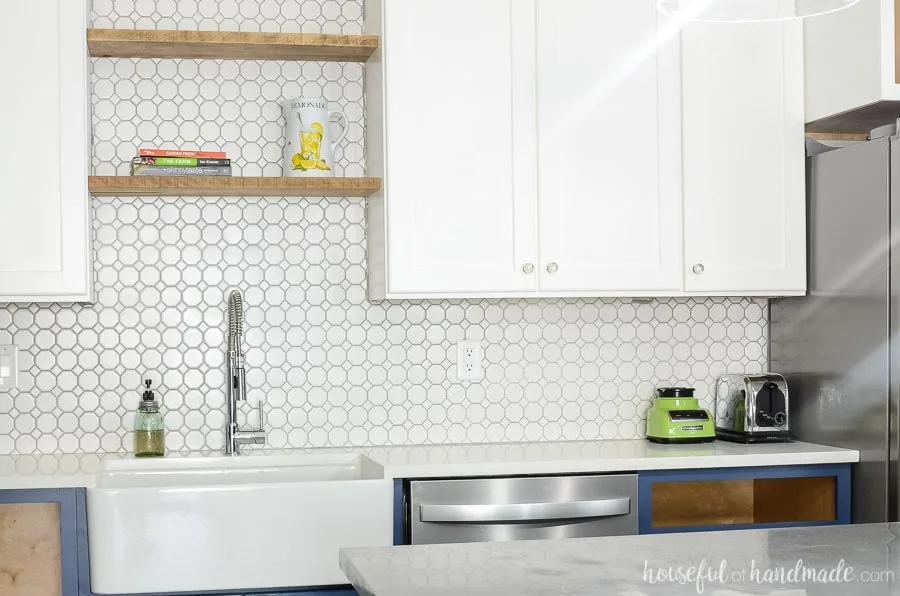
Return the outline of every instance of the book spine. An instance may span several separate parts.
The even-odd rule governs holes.
[[[195,167],[222,167],[231,166],[231,160],[223,158],[199,158],[177,157],[165,157],[145,156],[143,157],[137,157],[132,160],[133,165],[170,166]]]
[[[225,152],[194,151],[184,150],[139,149],[139,156],[144,157],[172,157],[195,158],[223,159],[227,157]]]
[[[130,172],[134,176],[232,176],[232,168],[229,166],[217,167],[199,167],[162,166],[140,165],[133,165]]]

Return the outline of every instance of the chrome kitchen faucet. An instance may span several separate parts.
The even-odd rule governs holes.
[[[230,295],[228,305],[228,366],[227,413],[225,455],[238,455],[240,451],[240,446],[246,444],[266,444],[266,433],[264,429],[264,422],[263,401],[258,402],[259,421],[260,429],[240,430],[237,421],[237,401],[246,401],[246,390],[244,356],[241,344],[243,333],[243,299],[241,293],[235,289]]]

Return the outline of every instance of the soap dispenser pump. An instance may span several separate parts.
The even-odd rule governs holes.
[[[160,411],[160,407],[151,388],[152,380],[145,380],[145,389],[135,419],[135,431],[134,440],[136,457],[163,457],[165,453],[165,430],[163,416]]]

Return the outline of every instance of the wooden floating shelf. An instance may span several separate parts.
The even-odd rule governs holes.
[[[849,132],[834,133],[828,132],[807,132],[806,137],[816,140],[823,141],[864,141],[868,140],[869,134],[864,132],[853,133]]]
[[[858,138],[865,137],[874,129],[886,125],[895,124],[900,113],[900,101],[894,100],[885,100],[866,105],[843,113],[806,123],[805,128],[807,134],[814,133],[833,135],[839,134],[854,135]]]
[[[157,58],[322,61],[351,62],[368,60],[379,46],[379,36],[364,35],[307,34],[213,31],[145,30],[117,29],[87,29],[87,41],[91,57]]]
[[[378,178],[293,178],[271,177],[222,177],[212,176],[190,177],[167,176],[163,177],[147,176],[90,176],[89,189],[94,196],[228,196],[317,197],[367,197],[380,190],[382,181]]]

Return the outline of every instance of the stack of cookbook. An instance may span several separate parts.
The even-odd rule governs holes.
[[[231,160],[223,152],[160,149],[140,149],[139,156],[133,159],[131,165],[131,176],[232,176]]]

